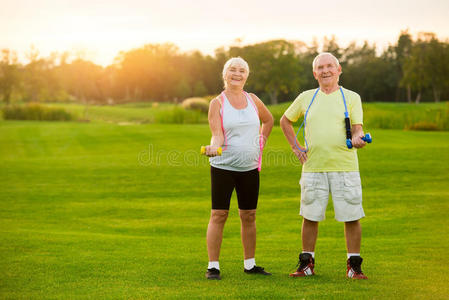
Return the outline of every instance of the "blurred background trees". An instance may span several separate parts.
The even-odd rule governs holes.
[[[358,92],[364,101],[386,101],[405,102],[438,101],[449,99],[449,41],[441,41],[433,33],[421,33],[414,39],[406,30],[400,33],[396,43],[379,54],[376,46],[365,42],[360,46],[354,42],[344,48],[339,46],[334,37],[324,39],[321,48],[315,40],[310,46],[300,41],[275,40],[244,46],[238,44],[230,47],[217,49],[214,55],[204,55],[198,51],[183,53],[174,44],[147,44],[142,47],[119,53],[113,64],[104,68],[80,57],[71,57],[69,53],[53,54],[46,58],[40,57],[38,51],[32,47],[27,53],[28,63],[24,64],[19,62],[15,53],[6,49],[1,50],[0,63],[0,99],[3,103],[20,102],[71,102],[107,104],[142,101],[165,102],[179,102],[185,98],[197,96],[216,95],[223,89],[222,68],[227,59],[234,56],[240,56],[249,62],[250,74],[246,89],[257,94],[264,102],[271,104],[292,100],[303,90],[315,88],[317,84],[312,74],[312,60],[321,51],[333,52],[339,59],[343,69],[340,81],[342,85]]]

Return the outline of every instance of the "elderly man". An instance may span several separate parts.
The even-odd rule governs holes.
[[[362,127],[363,121],[363,115],[360,96],[356,93],[340,86],[338,82],[342,69],[337,58],[330,53],[321,53],[313,60],[313,75],[319,84],[319,88],[301,93],[285,112],[280,122],[281,127],[293,151],[303,165],[300,183],[301,187],[301,201],[300,214],[303,218],[302,231],[302,251],[299,256],[298,268],[290,277],[301,277],[314,275],[314,254],[318,230],[318,223],[324,219],[329,195],[331,191],[336,220],[344,223],[345,234],[347,249],[347,269],[346,274],[347,278],[367,279],[361,269],[362,258],[360,257],[361,235],[361,226],[359,220],[365,216],[362,206],[362,193],[356,148],[362,148],[367,144],[361,139],[364,135]],[[305,147],[299,145],[292,124],[298,120],[304,114]],[[354,148],[349,149],[345,142],[350,137]]]

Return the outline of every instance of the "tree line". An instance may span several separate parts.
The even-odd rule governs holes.
[[[438,102],[442,99],[449,99],[449,41],[440,41],[434,33],[420,33],[414,39],[408,31],[402,31],[395,44],[390,46],[381,53],[377,53],[375,45],[364,42],[362,46],[354,42],[345,47],[340,47],[334,38],[324,38],[321,48],[315,40],[310,46],[300,41],[275,40],[244,46],[236,45],[226,48],[217,48],[214,55],[204,55],[198,51],[183,53],[174,44],[147,44],[140,48],[120,52],[111,66],[103,67],[81,58],[71,58],[69,53],[59,54],[55,53],[45,58],[39,57],[39,52],[33,48],[27,53],[28,63],[23,64],[19,62],[15,53],[6,49],[1,51],[0,72],[0,99],[6,104],[15,102],[74,101],[86,103],[102,103],[107,104],[138,101],[178,102],[187,97],[218,94],[223,88],[222,69],[226,59],[239,55],[249,62],[250,75],[245,89],[255,93],[267,103],[273,104],[293,100],[300,91],[316,87],[317,83],[313,77],[311,65],[314,57],[320,52],[327,51],[333,53],[339,60],[344,70],[339,82],[344,86],[358,92],[364,101],[383,101],[406,102],[434,101]]]

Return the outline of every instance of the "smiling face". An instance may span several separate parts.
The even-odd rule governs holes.
[[[340,74],[342,73],[340,64],[338,66],[336,59],[330,55],[322,55],[316,60],[313,72],[315,79],[319,82],[320,87],[333,88],[338,88],[338,82]]]
[[[248,77],[248,72],[244,65],[237,64],[233,64],[226,70],[224,78],[225,84],[226,87],[241,88],[244,86]]]

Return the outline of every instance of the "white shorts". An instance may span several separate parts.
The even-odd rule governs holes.
[[[325,213],[328,201],[330,191],[332,195],[336,221],[345,222],[358,220],[365,216],[362,206],[362,194],[361,181],[359,172],[327,172],[313,173],[303,172],[300,180],[301,190],[301,198],[300,215],[309,220],[314,221],[321,221],[325,219]]]

